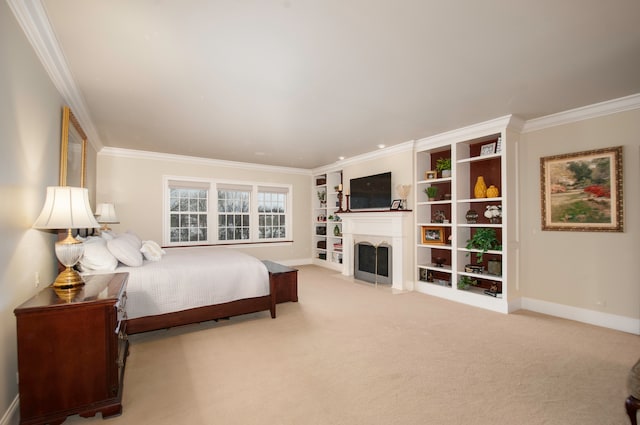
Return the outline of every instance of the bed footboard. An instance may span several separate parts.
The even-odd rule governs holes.
[[[272,283],[270,283],[271,288],[270,295],[233,301],[221,304],[206,306],[170,313],[153,316],[148,316],[127,320],[127,333],[131,334],[167,328],[201,322],[269,310],[272,318],[276,318],[276,301],[274,289]]]

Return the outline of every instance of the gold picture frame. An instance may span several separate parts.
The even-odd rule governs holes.
[[[623,232],[623,187],[622,146],[544,157],[540,158],[542,230],[563,231],[582,231]]]
[[[421,226],[421,240],[422,244],[433,244],[440,245],[445,243],[445,228],[438,226]]]
[[[61,144],[60,165],[59,185],[62,186],[86,187],[86,161],[87,137],[74,114],[69,107],[63,106]]]
[[[436,179],[437,177],[437,171],[433,170],[427,170],[429,171],[425,171],[425,180],[429,180]]]

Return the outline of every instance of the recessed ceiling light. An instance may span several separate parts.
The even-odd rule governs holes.
[[[382,149],[386,147],[386,145],[384,144],[379,144],[376,146],[380,149]]]
[[[343,156],[339,156],[338,158],[339,160],[343,160],[346,158]]]

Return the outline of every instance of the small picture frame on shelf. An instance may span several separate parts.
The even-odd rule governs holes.
[[[420,268],[419,271],[419,280],[422,281],[427,281],[427,270],[423,268]]]
[[[398,199],[394,199],[391,204],[390,209],[391,210],[400,210],[402,205],[402,200]]]
[[[422,244],[445,244],[445,228],[438,226],[421,226],[421,240]]]
[[[492,142],[492,143],[485,144],[481,146],[480,156],[484,156],[494,154],[496,146],[496,142]]]
[[[437,172],[434,170],[427,170],[429,171],[425,171],[425,180],[437,179]]]

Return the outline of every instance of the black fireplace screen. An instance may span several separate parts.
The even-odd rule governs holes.
[[[379,276],[390,277],[390,260],[389,256],[391,247],[382,245],[377,247],[366,243],[360,243],[356,245],[357,257],[357,270]]]

